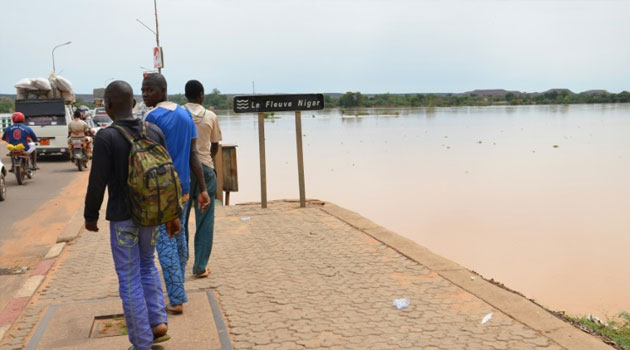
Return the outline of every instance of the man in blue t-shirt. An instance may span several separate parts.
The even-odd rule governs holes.
[[[31,156],[33,170],[39,169],[36,160],[37,156],[35,143],[39,141],[33,130],[29,127],[23,124],[25,120],[24,114],[20,112],[15,112],[12,116],[13,125],[5,129],[2,139],[12,145],[22,144],[25,148],[25,152]],[[9,170],[13,172],[13,169]]]
[[[165,137],[167,148],[176,169],[182,185],[183,202],[185,206],[189,197],[191,171],[200,185],[200,191],[197,198],[199,207],[203,212],[209,207],[210,200],[206,187],[201,163],[197,153],[196,142],[197,136],[196,127],[189,112],[177,104],[167,101],[167,84],[165,78],[160,74],[150,74],[145,77],[142,84],[142,95],[145,105],[153,108],[146,117],[146,121],[157,125],[162,131]],[[162,224],[158,238],[157,247],[159,260],[162,267],[170,304],[166,306],[167,311],[173,314],[181,314],[183,310],[183,305],[187,300],[184,288],[185,273],[188,256],[188,251],[185,232],[171,239]],[[181,220],[182,230],[187,229],[185,214],[182,214]]]

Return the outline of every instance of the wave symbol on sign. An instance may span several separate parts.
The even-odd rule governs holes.
[[[247,100],[238,100],[237,99],[236,104],[237,109],[247,109],[249,105],[249,101]]]

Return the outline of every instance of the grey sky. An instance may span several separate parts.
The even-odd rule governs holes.
[[[564,86],[575,91],[600,88],[615,92],[630,89],[630,1],[480,1],[332,0],[158,0],[161,41],[165,51],[165,70],[170,93],[182,92],[186,80],[194,78],[203,82],[207,90],[216,87],[225,92],[250,92],[252,79],[256,81],[256,92],[461,92],[478,88],[502,88],[526,91],[538,91]],[[88,93],[112,78],[128,80],[138,93],[143,69],[139,66],[152,67],[153,35],[135,21],[136,17],[154,27],[152,0],[2,0],[2,19],[0,23],[0,93],[14,93],[14,82],[24,77],[47,76],[52,69],[51,48],[70,39],[73,44],[58,49],[55,54],[57,71],[72,82],[77,92]]]

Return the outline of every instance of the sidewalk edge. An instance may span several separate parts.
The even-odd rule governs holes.
[[[554,316],[546,310],[520,295],[497,286],[485,280],[481,276],[450,260],[434,253],[422,246],[394,232],[388,230],[378,225],[358,214],[326,201],[324,206],[318,207],[323,211],[372,237],[410,259],[428,268],[447,280],[479,298],[507,315],[544,335],[566,349],[585,350],[609,350],[613,349],[598,338],[579,330]]]
[[[32,298],[40,287],[50,271],[55,264],[60,254],[64,251],[67,246],[67,242],[74,240],[79,234],[82,228],[83,223],[82,210],[76,213],[59,235],[57,239],[57,243],[52,246],[37,267],[31,271],[30,276],[16,293],[4,309],[0,311],[0,344],[7,335]]]
[[[84,224],[83,211],[84,213],[83,205],[81,205],[80,210],[78,210],[68,222],[64,228],[59,234],[55,243],[70,242],[76,238],[79,234]]]

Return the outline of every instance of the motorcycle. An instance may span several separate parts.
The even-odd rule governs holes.
[[[6,198],[6,180],[5,178],[7,174],[7,171],[3,164],[1,160],[0,161],[0,201],[4,201]]]
[[[9,143],[8,147],[9,151],[9,155],[11,158],[13,171],[15,174],[18,184],[19,185],[24,185],[25,178],[32,179],[33,175],[33,170],[31,162],[30,154],[26,153],[24,145],[20,144],[16,145],[10,145]]]
[[[73,161],[77,166],[78,170],[81,171],[88,166],[88,157],[86,152],[87,150],[87,144],[85,143],[83,138],[77,138],[71,140],[71,144],[73,149]]]

